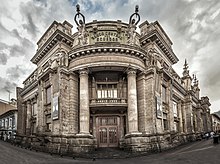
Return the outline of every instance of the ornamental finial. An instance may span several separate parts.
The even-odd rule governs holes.
[[[81,13],[80,12],[80,6],[78,3],[76,6],[76,10],[77,12],[74,18],[74,20],[78,27],[79,26],[81,26],[79,25],[85,24],[85,16]]]
[[[138,12],[139,11],[139,7],[137,4],[135,7],[135,13],[134,13],[130,16],[129,23],[130,24],[138,25],[136,24],[138,24],[140,20],[140,16]]]
[[[137,4],[135,7],[135,13],[138,13],[139,9],[139,6]]]
[[[80,13],[80,5],[78,4],[77,3],[76,8],[77,13]]]

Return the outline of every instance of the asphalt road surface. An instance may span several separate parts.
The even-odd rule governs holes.
[[[6,142],[0,141],[0,164],[62,164],[85,163],[89,163],[112,164],[112,163],[119,164],[134,164],[132,163],[140,164],[144,163],[145,164],[149,163],[152,164],[220,164],[220,144],[213,144],[211,139],[207,140],[198,141],[181,146],[175,149],[156,154],[149,155],[140,157],[121,159],[97,159],[94,161],[91,159],[83,159],[81,158],[73,159],[69,157],[61,157],[57,155],[52,156],[46,153],[32,151],[11,145],[11,144]]]

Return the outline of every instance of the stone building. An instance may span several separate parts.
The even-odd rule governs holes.
[[[220,133],[220,111],[216,112],[215,112],[211,114],[212,119],[212,123],[213,129],[212,130],[217,133]]]
[[[12,98],[10,102],[3,100],[0,99],[0,139],[4,140],[14,138],[15,134],[16,136],[17,126],[17,113],[16,100]]]
[[[16,100],[12,98],[11,101],[7,101],[0,99],[0,115],[1,115],[6,112],[10,110],[16,109],[17,108],[16,104],[17,104]]]
[[[38,66],[24,82],[24,88],[17,88],[18,110],[18,139],[22,139],[22,143],[31,143],[31,147],[40,148],[42,144],[45,150],[57,152],[85,152],[101,147],[118,147],[134,151],[148,151],[169,148],[194,139],[202,133],[211,130],[210,104],[208,97],[200,97],[200,90],[197,78],[190,76],[187,62],[185,61],[182,78],[178,75],[172,67],[179,60],[172,49],[172,42],[158,22],[149,23],[145,21],[139,25],[140,33],[136,31],[140,18],[137,6],[128,23],[117,21],[99,21],[95,20],[89,23],[85,23],[85,18],[77,5],[77,12],[74,18],[78,31],[72,34],[73,25],[66,21],[59,23],[54,21],[37,43],[38,47],[36,53],[30,61]]]

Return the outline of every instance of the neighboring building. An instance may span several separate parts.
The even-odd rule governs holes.
[[[6,112],[13,109],[16,109],[16,100],[15,99],[11,99],[11,101],[10,102],[0,99],[0,115],[1,115]]]
[[[17,126],[17,113],[16,100],[12,99],[11,103],[3,100],[0,100],[0,132],[0,136],[3,140],[5,135],[5,139],[9,139],[13,138],[16,134]]]
[[[212,121],[213,131],[217,133],[220,133],[220,111],[216,112],[211,114],[212,118]]]
[[[17,88],[18,110],[18,134],[24,142],[31,143],[33,147],[40,147],[38,142],[48,141],[43,144],[45,150],[56,152],[82,152],[92,150],[98,147],[118,147],[135,151],[147,151],[170,148],[184,142],[194,140],[203,133],[211,130],[211,124],[210,105],[208,97],[200,97],[200,91],[197,78],[189,75],[188,65],[185,60],[183,76],[179,76],[171,66],[179,61],[172,49],[172,42],[158,22],[150,23],[146,21],[140,24],[140,34],[135,31],[140,18],[137,9],[130,19],[129,24],[118,21],[95,21],[85,24],[85,18],[77,8],[75,20],[79,32],[72,34],[72,25],[66,21],[59,23],[54,21],[37,43],[38,49],[31,61],[37,65],[37,69],[24,81],[24,88]]]

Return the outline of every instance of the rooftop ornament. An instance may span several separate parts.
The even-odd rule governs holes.
[[[88,44],[88,33],[86,29],[85,22],[85,16],[81,13],[80,12],[80,6],[78,3],[76,6],[76,10],[77,12],[74,18],[76,25],[77,23],[78,29],[78,45],[82,45],[80,46]]]
[[[78,3],[76,6],[76,10],[77,12],[74,18],[74,20],[78,27],[79,26],[81,26],[79,25],[85,24],[85,16],[81,13],[80,12],[80,6]]]
[[[183,75],[184,77],[189,76],[189,72],[188,68],[189,68],[186,58],[185,61],[183,68]]]
[[[130,16],[129,25],[132,24],[136,26],[139,22],[140,20],[140,16],[138,12],[139,11],[139,7],[137,4],[135,7],[135,13],[134,13]]]
[[[135,7],[135,13],[134,13],[130,16],[128,30],[128,44],[133,45],[136,43],[136,38],[135,40],[136,36],[136,30],[135,32],[136,28],[136,25],[139,23],[140,19],[140,15],[138,14],[139,8],[137,4]]]

